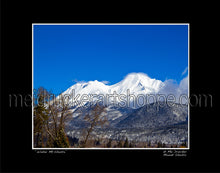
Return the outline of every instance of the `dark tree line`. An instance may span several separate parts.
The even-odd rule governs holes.
[[[69,107],[67,103],[65,102],[65,98],[61,95],[60,94],[59,99],[55,98],[53,94],[42,87],[40,87],[36,92],[36,94],[34,100],[34,147],[39,148],[49,147],[50,148],[65,148],[70,146],[69,141],[65,133],[65,121],[69,118],[71,114],[69,111]]]
[[[60,95],[57,97],[53,94],[41,86],[36,92],[34,100],[34,147],[39,148],[46,148],[44,147],[53,148],[67,148],[71,146],[70,143],[73,143],[72,139],[69,139],[66,134],[65,131],[66,122],[72,118],[72,114],[68,101],[68,99],[64,97],[66,96]],[[108,121],[105,115],[106,111],[105,107],[101,106],[97,104],[92,108],[91,112],[85,115],[84,120],[87,124],[87,127],[83,130],[83,134],[80,140],[79,147],[89,147],[91,146],[90,142],[92,138],[92,133],[95,128],[103,127],[108,125]]]

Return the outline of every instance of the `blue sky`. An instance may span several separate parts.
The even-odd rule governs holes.
[[[178,84],[185,74],[184,72],[188,66],[188,25],[34,25],[34,43],[33,47],[34,51],[34,89],[42,86],[51,91],[57,94],[65,90],[76,83],[75,81],[88,81],[92,80],[105,81],[109,81],[110,86],[120,81],[129,73],[134,72],[141,72],[146,73],[149,77],[158,79],[164,81],[168,79],[176,80]]]

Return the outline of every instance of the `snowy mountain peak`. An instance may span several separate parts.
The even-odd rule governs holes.
[[[140,72],[138,73],[131,73],[126,76],[125,79],[132,79],[137,80],[146,79],[144,80],[149,79],[151,78],[146,74]]]
[[[154,79],[152,79],[147,75],[143,73],[130,73],[120,82],[114,85],[112,85],[112,89],[118,91],[119,91],[119,93],[126,93],[128,88],[131,92],[132,93],[137,94],[141,94],[154,93],[158,92],[160,88],[164,85],[162,81]]]
[[[86,82],[79,82],[72,86],[64,92],[64,94],[68,94],[73,90],[74,90],[76,94],[111,94],[115,91],[118,94],[126,94],[128,89],[132,94],[143,94],[154,93],[158,92],[163,85],[164,85],[162,81],[154,79],[152,79],[147,75],[143,73],[130,73],[121,81],[113,85],[106,85],[102,82],[97,81],[97,80]]]

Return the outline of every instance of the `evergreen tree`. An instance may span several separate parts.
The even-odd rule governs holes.
[[[166,148],[166,144],[164,142],[162,145],[162,148]]]
[[[129,148],[133,148],[134,146],[131,141],[129,144]]]
[[[48,92],[42,87],[40,87],[37,92],[37,105],[34,101],[34,127],[35,145],[37,148],[42,147],[44,147],[44,141],[46,137],[45,136],[46,132],[45,127],[47,125],[48,121],[48,111],[45,106],[46,99]]]
[[[124,148],[128,148],[129,146],[128,139],[127,136],[124,144]]]
[[[95,146],[97,146],[101,144],[99,137],[96,141],[95,139]]]
[[[69,144],[69,140],[65,133],[64,128],[65,130],[65,121],[70,117],[71,113],[68,105],[66,105],[65,99],[62,95],[58,96],[60,97],[57,102],[55,98],[54,99],[53,97],[51,101],[51,95],[54,96],[53,94],[48,92],[47,90],[42,87],[40,87],[37,91],[37,98],[35,98],[34,105],[34,143],[36,147],[48,147],[52,148],[54,147],[65,148],[70,146]]]
[[[61,128],[60,130],[59,128],[58,135],[54,141],[54,147],[57,148],[69,148],[70,147],[68,137],[66,136],[63,128]]]
[[[119,140],[117,147],[120,148],[122,148],[123,147],[122,140]]]
[[[187,147],[187,144],[185,140],[184,142],[182,142],[181,146],[183,147]]]
[[[163,143],[159,142],[158,141],[157,148],[162,148],[162,144]]]
[[[149,141],[148,144],[149,148],[151,145],[151,141]]]
[[[107,144],[107,148],[111,148],[112,144],[112,139],[109,139],[108,143]]]
[[[54,141],[51,136],[49,136],[47,141],[46,146],[48,148],[53,148],[54,146]]]

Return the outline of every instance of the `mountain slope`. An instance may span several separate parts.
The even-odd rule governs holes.
[[[116,127],[121,128],[156,128],[168,126],[177,124],[182,123],[187,123],[188,119],[188,106],[184,105],[176,104],[170,106],[167,104],[159,104],[162,106],[159,106],[155,104],[149,104],[135,110],[131,113],[123,120],[119,122],[116,126]]]

